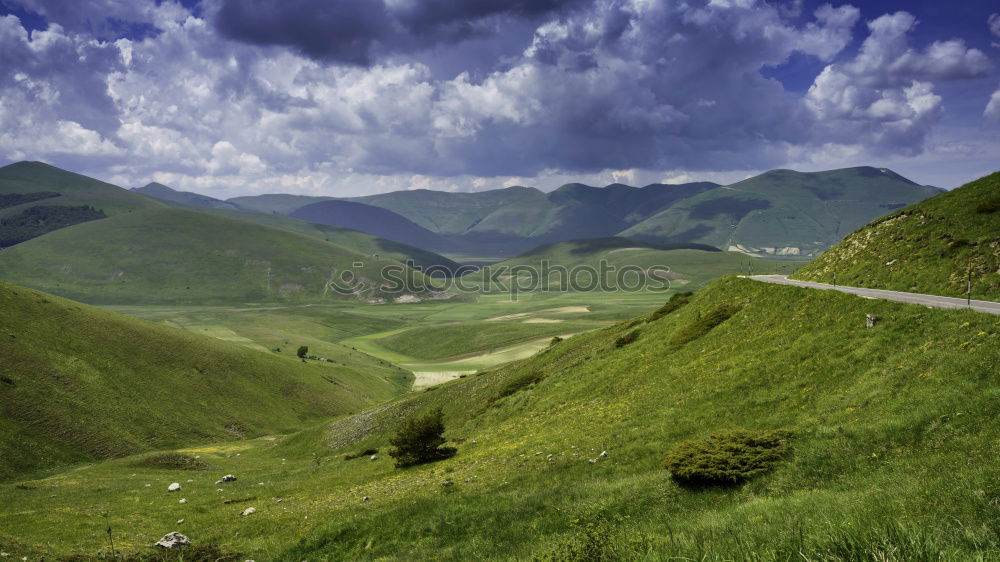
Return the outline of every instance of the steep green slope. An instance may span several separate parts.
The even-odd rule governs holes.
[[[408,385],[408,374],[371,360],[351,367],[283,358],[91,307],[21,287],[0,283],[0,438],[0,480],[69,462],[126,455],[149,450],[283,432],[303,427],[311,421],[353,410],[396,395]]]
[[[700,244],[656,245],[619,237],[564,241],[543,245],[517,257],[488,266],[479,271],[467,274],[462,280],[481,283],[500,271],[519,274],[524,280],[530,278],[532,271],[543,277],[550,270],[548,287],[559,287],[565,276],[560,276],[554,268],[565,267],[576,277],[578,285],[585,288],[591,281],[591,276],[582,272],[585,270],[600,272],[603,264],[607,271],[606,279],[609,287],[629,286],[638,282],[636,267],[647,273],[654,269],[665,272],[656,279],[649,279],[650,287],[663,288],[665,280],[671,287],[685,290],[699,287],[723,275],[753,272],[758,273],[792,273],[802,262],[787,260],[752,258],[736,252],[724,252]]]
[[[622,236],[654,242],[699,242],[723,248],[766,254],[812,256],[831,246],[852,230],[895,209],[920,201],[939,193],[937,189],[918,185],[889,170],[865,167],[820,172],[802,173],[789,170],[774,170],[729,186],[716,188],[683,201],[623,231]]]
[[[995,524],[999,469],[993,461],[1000,429],[996,407],[1000,393],[1000,325],[993,316],[866,300],[842,294],[726,279],[697,294],[689,305],[652,322],[626,324],[573,338],[532,359],[460,381],[330,426],[323,438],[340,452],[383,446],[401,419],[432,407],[444,407],[449,438],[460,448],[455,459],[406,471],[339,464],[351,472],[331,494],[347,497],[371,495],[373,505],[361,509],[351,502],[330,511],[333,519],[285,554],[288,558],[373,556],[484,557],[525,557],[547,551],[568,560],[603,555],[612,559],[635,559],[653,551],[702,560],[747,556],[760,559],[810,558],[910,560],[1000,555],[1000,528]],[[694,489],[674,484],[660,464],[666,451],[679,442],[727,428],[791,430],[791,452],[774,471],[741,487]],[[733,315],[714,328],[704,321],[723,307]],[[636,342],[617,349],[615,339],[637,329]],[[864,328],[865,313],[881,318],[873,329]],[[442,480],[454,482],[454,489],[440,489]]]
[[[380,299],[388,282],[381,271],[395,261],[357,254],[331,243],[250,222],[179,209],[164,209],[124,214],[63,229],[23,243],[0,252],[0,279],[88,302],[113,303],[221,303],[320,300],[341,297]],[[357,287],[356,294],[337,294],[327,283],[347,270],[355,276],[351,284],[344,288]]]
[[[178,191],[157,182],[152,182],[142,187],[132,188],[131,191],[161,200],[173,202],[196,207],[201,207],[227,209],[238,210],[238,205],[211,197],[192,192]]]
[[[116,542],[122,550],[143,552],[164,533],[177,527],[199,545],[216,543],[254,559],[540,559],[855,560],[991,560],[1000,555],[998,438],[1000,434],[1000,324],[995,316],[864,299],[850,295],[725,278],[704,289],[675,311],[571,338],[530,359],[461,379],[291,436],[280,443],[256,442],[196,450],[217,470],[209,475],[141,470],[116,461],[16,486],[0,486],[0,520],[8,543],[40,546],[6,550],[18,555],[96,551],[106,545],[99,509],[112,511]],[[787,452],[773,469],[740,486],[696,487],[677,484],[661,464],[668,450],[687,440],[738,428],[788,431]],[[446,436],[459,453],[449,460],[403,470],[393,468],[386,444],[404,419],[436,407],[444,408]],[[195,479],[184,488],[190,503],[180,507],[164,486],[181,478]],[[230,471],[241,479],[219,494],[211,480]],[[369,448],[380,448],[377,460],[343,458]],[[258,510],[251,518],[235,516],[249,505]],[[880,318],[873,328],[865,328],[866,313]],[[630,343],[615,344],[637,330]]]
[[[899,211],[861,228],[796,273],[795,279],[952,296],[966,296],[970,279],[974,299],[1000,301],[1000,171]]]

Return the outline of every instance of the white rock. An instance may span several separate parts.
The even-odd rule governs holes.
[[[237,479],[238,478],[231,474],[227,474],[220,479],[220,482],[229,482],[236,481]]]
[[[239,514],[242,516],[246,516],[254,513],[257,511],[255,507],[248,507]]]
[[[169,491],[167,492],[173,492],[181,490],[181,484],[176,482],[169,485],[167,490]]]
[[[10,556],[10,554],[6,552],[0,552],[0,557],[6,557]]]
[[[183,498],[179,500],[180,505],[181,504],[186,504],[187,502],[188,501],[184,498]]]
[[[177,522],[177,524],[182,524],[184,521],[184,519],[179,519]]]
[[[376,461],[378,458],[378,456],[376,455],[372,455],[370,458],[371,461]]]
[[[169,549],[179,548],[190,545],[190,541],[189,538],[178,532],[171,532],[166,535],[157,542],[156,546]]]
[[[606,457],[608,456],[608,452],[605,450],[606,451],[602,451],[602,453],[600,453],[599,457]]]

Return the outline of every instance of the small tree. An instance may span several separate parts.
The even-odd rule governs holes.
[[[307,355],[309,350],[308,346],[303,345],[298,348],[297,352],[297,356],[300,358],[305,358]]]
[[[423,416],[407,420],[394,438],[389,441],[395,448],[389,451],[389,455],[395,459],[396,468],[402,468],[445,459],[454,456],[457,451],[454,447],[442,447],[446,440],[443,436],[444,429],[442,409],[438,408]]]

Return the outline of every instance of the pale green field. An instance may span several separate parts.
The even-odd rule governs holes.
[[[380,305],[348,304],[245,307],[145,306],[113,306],[113,310],[246,346],[262,352],[293,356],[300,345],[308,346],[310,355],[337,358],[347,364],[364,361],[364,353],[415,373],[414,391],[488,368],[529,357],[548,346],[554,336],[566,337],[606,326],[616,321],[635,316],[656,307],[669,297],[669,293],[531,293],[519,295],[515,301],[507,295],[482,295],[475,301]]]

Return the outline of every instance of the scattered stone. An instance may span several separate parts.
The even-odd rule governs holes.
[[[550,454],[546,456],[546,460],[549,461],[551,461],[554,455],[552,454]]]
[[[464,480],[464,481],[468,483],[473,481],[475,479],[471,477],[469,477]]]
[[[259,486],[263,486],[266,484],[263,482],[259,482],[258,484]]]
[[[177,522],[177,524],[181,524],[184,523],[184,519],[179,519]]]
[[[169,485],[167,490],[169,491],[167,492],[173,492],[181,490],[181,484],[176,482]]]
[[[450,481],[444,481],[440,484],[445,487],[449,487],[454,485],[454,483]]]
[[[588,462],[591,464],[595,464],[599,461],[598,460],[597,458],[593,458],[588,460]]]
[[[536,451],[535,456],[539,456],[543,454],[542,452],[537,452]]]
[[[282,498],[273,498],[273,501],[276,503],[280,503],[284,502],[284,499]]]
[[[187,502],[188,501],[184,498],[183,498],[179,500],[180,505],[181,504],[186,504]]]
[[[151,484],[147,484],[149,483],[145,484],[145,487],[151,487]]]
[[[885,263],[886,266],[890,266],[894,264],[898,261],[898,259],[894,259]]]
[[[5,552],[0,552],[0,557],[9,557],[10,555],[9,553]]]
[[[194,482],[193,481],[193,479],[189,479],[185,482],[190,483]]]
[[[216,481],[216,484],[220,484],[225,482],[229,482],[236,481],[237,479],[234,475],[230,474],[226,474],[228,475],[223,476],[220,480]]]
[[[219,489],[218,487],[217,492],[223,492],[224,490],[220,488]]]
[[[362,498],[362,502],[366,502],[370,501],[370,497],[369,496],[365,496]]]
[[[242,516],[246,516],[254,513],[257,511],[255,507],[248,507],[239,514]]]
[[[375,461],[378,460],[378,456],[373,454],[370,458],[371,461]]]
[[[163,548],[170,549],[185,547],[190,545],[190,539],[179,532],[171,532],[166,535],[157,542],[156,545]]]
[[[605,450],[600,453],[599,457],[603,458],[608,456],[608,452]]]

